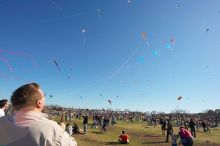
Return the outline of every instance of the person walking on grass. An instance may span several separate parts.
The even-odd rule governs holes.
[[[196,133],[195,129],[196,125],[194,121],[192,120],[194,119],[190,119],[189,125],[191,133],[193,137],[196,137]]]

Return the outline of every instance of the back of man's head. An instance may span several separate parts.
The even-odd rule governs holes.
[[[26,84],[21,86],[18,88],[12,93],[11,100],[12,105],[15,110],[19,110],[24,107],[31,106],[35,106],[38,100],[40,100],[42,98],[42,94],[39,91],[40,87],[41,86],[36,83],[29,83],[31,84]]]
[[[1,100],[0,101],[0,108],[6,107],[5,106],[8,102],[8,100],[7,99],[3,99]]]

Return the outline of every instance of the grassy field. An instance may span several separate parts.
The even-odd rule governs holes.
[[[101,130],[99,126],[97,129],[92,129],[90,128],[92,123],[91,120],[88,126],[88,131],[86,135],[73,135],[73,137],[77,140],[78,146],[103,146],[107,145],[111,146],[115,146],[122,145],[117,142],[118,140],[118,136],[120,135],[120,131],[124,130],[131,137],[129,145],[132,146],[171,146],[171,143],[165,143],[165,137],[161,136],[160,126],[159,124],[156,128],[149,126],[148,126],[144,123],[136,123],[122,122],[118,122],[113,126],[109,126],[107,127],[107,131],[103,134],[101,134]],[[220,146],[220,130],[219,126],[218,128],[211,128],[211,134],[205,133],[204,133],[201,128],[197,133],[197,137],[196,137],[194,142],[194,146]],[[82,130],[83,126],[82,125],[82,119],[81,121],[77,120],[74,120]],[[174,131],[176,133],[178,132],[178,128],[175,128]]]

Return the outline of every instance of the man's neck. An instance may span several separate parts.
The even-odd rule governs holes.
[[[19,112],[27,112],[32,111],[37,112],[41,112],[41,110],[33,106],[29,106],[25,107],[19,110]]]

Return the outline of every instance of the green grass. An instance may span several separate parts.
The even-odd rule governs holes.
[[[73,137],[77,140],[78,146],[103,146],[107,145],[112,146],[122,145],[117,143],[119,134],[120,136],[120,131],[124,130],[131,137],[129,145],[132,146],[171,146],[171,143],[165,143],[165,137],[162,137],[161,134],[160,125],[159,125],[155,128],[151,126],[146,126],[146,124],[142,123],[116,122],[118,123],[113,126],[109,126],[107,127],[107,131],[103,134],[101,134],[101,130],[99,126],[97,129],[90,129],[92,121],[89,121],[88,130],[87,134],[85,135],[73,135]],[[211,132],[210,134],[206,133],[204,133],[201,128],[200,131],[197,131],[197,137],[196,137],[194,142],[194,146],[220,146],[220,129],[219,127],[217,128],[211,128]],[[82,130],[83,127],[82,122],[82,120],[74,120]],[[178,128],[175,128],[174,131],[176,133],[178,132]],[[208,145],[206,141],[210,142]]]

